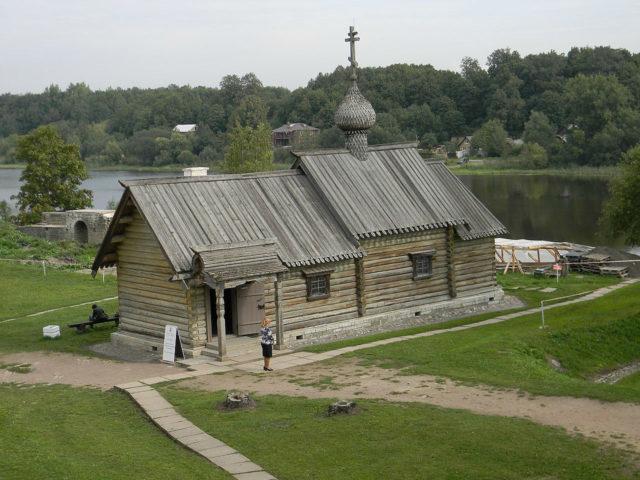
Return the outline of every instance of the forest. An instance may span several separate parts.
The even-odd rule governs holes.
[[[475,134],[475,144],[491,156],[504,157],[516,154],[505,140],[523,138],[525,151],[534,158],[539,154],[545,156],[540,166],[616,165],[623,152],[640,142],[640,54],[608,47],[572,48],[568,53],[548,52],[523,56],[508,48],[493,51],[484,64],[473,58],[463,58],[459,72],[436,69],[430,65],[398,64],[385,67],[363,68],[359,71],[359,87],[377,111],[377,125],[370,131],[369,144],[417,140],[425,151],[438,144],[447,144],[452,137]],[[293,90],[265,85],[253,74],[224,76],[218,87],[171,86],[151,89],[121,88],[93,91],[83,83],[70,84],[65,90],[54,84],[41,93],[17,95],[8,93],[0,96],[0,163],[14,163],[17,138],[42,125],[54,125],[66,142],[78,144],[82,158],[89,167],[115,166],[219,165],[223,158],[231,128],[236,125],[255,127],[266,122],[274,128],[288,122],[303,122],[322,129],[317,141],[322,148],[343,145],[341,133],[333,126],[333,114],[348,86],[348,70],[340,65],[330,74],[321,73],[304,87]],[[198,123],[198,132],[188,135],[171,132],[175,124]]]

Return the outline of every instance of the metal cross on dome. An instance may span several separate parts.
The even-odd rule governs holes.
[[[358,32],[355,29],[353,25],[349,27],[348,37],[344,41],[350,43],[350,57],[348,57],[349,62],[350,61],[352,69],[352,79],[355,80],[357,79],[357,75],[356,70],[358,65],[356,59],[355,42],[361,40],[357,36]]]

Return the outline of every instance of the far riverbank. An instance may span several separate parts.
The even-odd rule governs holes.
[[[574,166],[563,168],[529,169],[498,168],[481,165],[468,164],[463,166],[448,162],[447,165],[450,170],[457,175],[515,175],[538,176],[544,175],[574,178],[592,178],[611,179],[618,175],[621,170],[616,166],[599,167],[585,166]],[[184,165],[152,166],[127,165],[112,165],[95,167],[91,166],[86,168],[92,171],[109,172],[122,171],[144,173],[181,173]],[[0,164],[0,169],[24,169],[24,164]],[[274,170],[282,170],[290,168],[290,163],[274,163]],[[210,166],[210,173],[219,173],[214,168]]]

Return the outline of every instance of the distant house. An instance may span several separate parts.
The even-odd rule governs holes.
[[[509,146],[514,147],[520,147],[524,145],[524,140],[522,139],[514,139],[508,136],[506,141]]]
[[[457,158],[461,158],[469,155],[471,151],[472,146],[471,142],[472,140],[472,136],[464,136],[460,137],[451,137],[451,143],[454,147],[454,150]]]
[[[173,129],[174,132],[183,133],[193,133],[197,131],[197,124],[177,124]]]
[[[276,129],[272,130],[272,139],[274,147],[289,147],[301,142],[304,136],[310,140],[314,141],[320,131],[319,129],[308,125],[304,123],[289,123],[281,126]]]

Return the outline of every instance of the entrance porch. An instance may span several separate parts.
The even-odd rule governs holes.
[[[203,354],[212,356],[220,360],[228,360],[230,355],[237,356],[249,355],[252,350],[259,354],[259,343],[258,336],[261,322],[265,317],[267,299],[274,307],[274,323],[278,344],[282,345],[282,335],[284,330],[280,305],[281,291],[281,273],[287,270],[279,260],[273,240],[258,240],[239,244],[208,246],[201,249],[194,248],[193,265],[197,280],[205,291],[205,300],[207,340]],[[265,290],[270,290],[270,299],[265,298]]]

